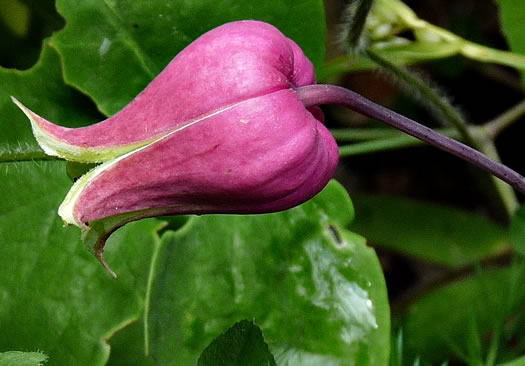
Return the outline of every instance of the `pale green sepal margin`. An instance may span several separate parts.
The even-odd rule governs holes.
[[[60,206],[58,212],[66,224],[73,224],[85,230],[90,230],[84,223],[79,221],[75,218],[74,209],[77,201],[86,186],[98,176],[132,154],[140,151],[182,130],[213,116],[233,108],[242,103],[240,102],[225,107],[207,115],[191,121],[163,135],[152,140],[146,144],[140,146],[133,150],[105,162],[89,171],[77,180],[71,188],[63,202]]]
[[[131,154],[135,152],[135,150],[97,166],[80,177],[73,185],[69,191],[61,205],[59,206],[58,213],[62,218],[66,224],[72,224],[77,226],[84,230],[89,230],[85,223],[77,221],[74,214],[74,208],[77,200],[83,191],[94,178],[112,167],[118,162]]]
[[[37,142],[47,155],[56,156],[69,161],[73,161],[83,163],[99,163],[110,160],[148,144],[158,138],[158,136],[132,144],[128,144],[120,146],[104,147],[106,148],[96,147],[84,147],[68,144],[67,142],[58,139],[44,130],[39,123],[37,119],[38,115],[33,112],[14,97],[11,97],[12,101],[21,109],[31,122],[32,130]]]

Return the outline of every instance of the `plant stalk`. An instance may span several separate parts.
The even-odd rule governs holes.
[[[450,138],[442,135],[429,128],[384,107],[374,103],[358,94],[342,87],[331,85],[311,85],[309,86],[301,87],[296,90],[304,105],[308,107],[324,104],[337,104],[342,105],[371,118],[374,118],[432,145],[452,154],[482,169],[506,182],[520,192],[525,194],[525,178],[513,170],[466,145]]]
[[[52,156],[46,155],[43,151],[34,149],[36,150],[30,151],[0,151],[0,163],[13,162],[36,161],[47,161],[60,160],[59,158]]]
[[[408,90],[414,90],[416,99],[428,107],[438,119],[447,124],[451,124],[461,133],[462,139],[465,143],[480,151],[494,160],[499,161],[499,157],[493,141],[488,133],[484,130],[476,134],[471,131],[467,123],[463,117],[444,97],[440,96],[438,91],[428,85],[416,75],[403,68],[398,66],[384,58],[371,49],[367,49],[366,53],[368,57],[390,73],[395,80],[399,81],[404,88]],[[496,178],[491,177],[493,188],[498,196],[510,217],[518,206],[518,202],[515,193],[506,185]]]

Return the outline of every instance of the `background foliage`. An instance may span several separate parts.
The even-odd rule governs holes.
[[[71,185],[65,162],[46,159],[36,145],[28,121],[8,98],[12,95],[49,120],[72,127],[95,123],[125,106],[185,46],[201,34],[228,21],[257,18],[274,24],[303,48],[322,80],[347,85],[424,123],[434,120],[425,110],[433,106],[412,82],[400,80],[399,66],[429,61],[420,68],[463,104],[466,128],[486,140],[480,148],[496,157],[499,146],[503,161],[525,171],[519,148],[519,121],[525,110],[518,102],[524,98],[518,72],[524,70],[525,6],[518,0],[471,2],[407,2],[415,11],[394,0],[378,0],[366,26],[364,47],[387,60],[381,67],[364,53],[346,53],[341,36],[350,17],[342,2],[313,0],[195,1],[7,0],[0,3],[0,99],[0,365],[314,365],[375,365],[430,364],[523,365],[525,349],[524,221],[522,209],[516,211],[520,198],[444,154],[412,149],[392,152],[415,142],[377,124],[336,108],[326,108],[327,121],[341,145],[342,162],[335,181],[309,203],[285,212],[268,215],[160,218],[135,222],[118,231],[107,244],[106,259],[120,277],[114,281],[82,247],[77,228],[64,228],[55,211]],[[383,68],[407,94],[399,93],[379,75],[358,70]],[[432,19],[432,6],[448,6],[447,18]],[[451,125],[436,125],[457,138],[466,139]],[[431,17],[424,27],[417,26],[420,14]],[[481,29],[486,18],[495,23],[491,30]],[[465,86],[464,76],[476,74]],[[492,116],[482,109],[490,104]],[[475,85],[481,78],[491,83]],[[515,53],[502,53],[507,47]]]

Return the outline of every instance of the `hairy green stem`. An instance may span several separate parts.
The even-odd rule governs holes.
[[[0,163],[11,162],[37,161],[47,161],[60,160],[59,158],[52,156],[47,155],[41,150],[35,148],[34,150],[14,151],[0,151]]]
[[[415,74],[402,67],[398,66],[384,58],[371,49],[366,49],[367,56],[388,72],[396,81],[400,82],[404,89],[406,90],[419,101],[430,109],[434,116],[445,125],[452,125],[460,132],[465,142],[471,146],[475,146],[475,139],[469,131],[466,122],[457,110],[444,98],[436,91]]]
[[[345,30],[344,37],[344,42],[355,50],[361,46],[362,35],[365,28],[366,20],[369,13],[371,9],[373,4],[373,0],[353,0],[349,5],[347,9],[347,21],[348,29]]]
[[[332,85],[311,85],[297,88],[298,96],[306,107],[324,104],[340,104],[369,117],[374,118],[417,138],[454,155],[468,162],[473,164],[506,182],[525,195],[525,178],[511,169],[474,149],[448,137],[442,135],[429,128],[386,108],[374,103],[354,92],[344,88]]]

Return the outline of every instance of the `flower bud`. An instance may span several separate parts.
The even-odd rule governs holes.
[[[315,84],[314,68],[297,45],[269,24],[255,21],[243,21],[225,24],[203,35],[178,54],[160,74],[131,102],[114,116],[91,126],[75,129],[58,126],[37,115],[15,100],[31,121],[34,134],[45,153],[73,161],[102,163],[76,181],[58,211],[65,223],[77,225],[87,232],[88,245],[102,261],[103,245],[109,234],[127,222],[153,216],[183,214],[229,213],[244,214],[273,212],[290,208],[310,199],[324,187],[332,176],[338,161],[338,148],[333,138],[322,123],[322,112],[315,107],[306,109],[294,88]]]

